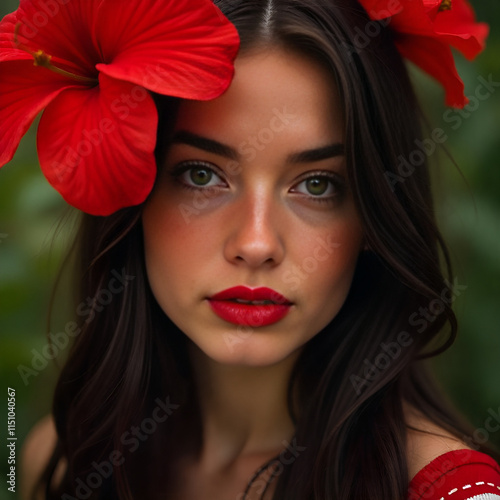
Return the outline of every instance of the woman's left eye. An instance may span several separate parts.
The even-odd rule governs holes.
[[[314,198],[324,199],[325,198],[334,198],[340,194],[341,194],[341,182],[333,176],[323,174],[311,176],[297,184],[292,188],[291,192],[294,192],[304,194]]]
[[[222,178],[216,173],[214,168],[202,162],[198,163],[190,162],[190,163],[182,165],[174,174],[182,183],[189,187],[200,189],[226,185]]]

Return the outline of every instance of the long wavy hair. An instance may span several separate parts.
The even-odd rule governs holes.
[[[457,333],[457,322],[451,307],[454,281],[449,256],[435,221],[427,163],[415,167],[411,175],[400,173],[401,157],[408,159],[421,135],[422,116],[404,64],[394,44],[393,33],[371,20],[355,0],[216,0],[216,4],[240,32],[242,52],[279,46],[311,57],[333,75],[344,113],[346,159],[349,179],[369,249],[361,253],[347,301],[332,322],[306,344],[294,368],[288,388],[289,412],[296,426],[295,439],[302,452],[265,482],[275,481],[274,500],[402,499],[409,493],[404,404],[418,408],[428,419],[460,438],[471,431],[445,403],[420,358],[433,356],[450,347]],[[200,444],[201,426],[185,337],[160,309],[149,287],[145,269],[140,205],[104,218],[84,215],[77,239],[79,265],[76,278],[81,285],[78,301],[79,331],[55,389],[53,410],[59,443],[37,487],[50,500],[67,493],[71,498],[152,499],[162,483],[162,498],[168,498],[169,466],[175,459],[174,451],[188,432]],[[161,121],[158,139],[158,158],[164,156],[175,119],[177,100],[157,98]],[[169,408],[166,423],[151,418],[159,404]],[[117,273],[124,284],[120,292],[105,294]],[[434,304],[434,319],[425,321],[415,313]],[[53,486],[54,471],[64,462],[63,479]],[[295,415],[292,393],[299,393],[300,416]],[[371,22],[368,41],[361,43],[359,36]],[[106,305],[87,298],[108,297]]]

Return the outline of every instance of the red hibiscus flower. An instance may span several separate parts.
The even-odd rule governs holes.
[[[239,37],[234,27],[209,0],[21,0],[19,9],[0,21],[0,167],[11,160],[21,139],[39,112],[45,108],[38,127],[37,146],[41,168],[48,180],[70,204],[90,214],[107,215],[121,208],[142,203],[152,189],[156,173],[154,153],[158,118],[153,99],[148,91],[187,99],[208,100],[221,95],[229,86],[234,70],[233,64],[239,45]]]
[[[464,94],[464,85],[456,70],[450,45],[457,49],[468,59],[472,59],[484,48],[489,29],[488,24],[476,22],[474,13],[467,0],[359,0],[362,5],[373,20],[380,20],[390,17],[389,27],[396,33],[395,41],[400,53],[439,81],[445,89],[447,106],[463,107],[468,101]]]

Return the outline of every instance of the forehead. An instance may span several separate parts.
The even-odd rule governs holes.
[[[276,139],[281,139],[295,148],[306,147],[321,145],[330,143],[334,140],[342,140],[343,126],[342,113],[333,77],[315,61],[309,59],[305,56],[279,49],[274,49],[239,56],[235,63],[235,76],[228,90],[217,99],[205,102],[197,101],[182,101],[176,125],[176,130],[185,130],[205,136],[223,137],[226,143],[237,144],[263,133],[263,131],[279,129]]]

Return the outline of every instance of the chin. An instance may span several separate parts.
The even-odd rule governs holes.
[[[200,343],[197,344],[198,349],[202,352],[209,358],[218,363],[232,366],[259,367],[267,367],[275,365],[286,360],[293,355],[297,355],[302,346],[284,345],[276,339],[271,339],[266,335],[260,332],[249,334],[246,338],[237,336],[233,333],[222,334],[220,341],[211,343],[207,345]]]

